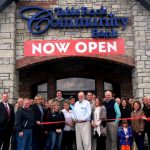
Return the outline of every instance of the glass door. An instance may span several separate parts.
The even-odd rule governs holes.
[[[85,95],[87,91],[91,91],[91,92],[95,93],[95,81],[94,79],[84,78],[72,77],[74,78],[68,78],[60,79],[56,81],[56,90],[61,90],[63,93],[63,97],[67,99],[71,96],[74,96],[77,100],[77,94],[80,90],[81,91],[85,92]]]

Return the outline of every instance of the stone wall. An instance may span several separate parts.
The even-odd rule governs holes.
[[[14,99],[18,97],[18,82],[17,73],[15,69],[15,58],[16,54],[15,52],[15,48],[16,40],[15,42],[16,32],[15,34],[16,28],[16,6],[14,2],[13,4],[12,4],[0,13],[0,97],[3,92],[8,92],[10,100],[10,102],[13,102]]]
[[[142,6],[136,0],[132,0],[132,7],[133,25],[134,44],[135,60],[135,68],[133,71],[133,94],[136,98],[140,98],[140,99],[144,96],[150,95],[150,12],[147,10]]]

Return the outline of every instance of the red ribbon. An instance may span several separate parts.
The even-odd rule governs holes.
[[[65,121],[59,121],[55,122],[42,122],[39,124],[43,125],[47,125],[56,124],[65,123]]]
[[[150,121],[150,117],[149,117],[145,120]]]
[[[145,118],[145,120],[148,120],[148,118],[145,118],[145,116],[131,117],[131,118],[116,118],[116,119],[106,119],[106,121],[115,121],[115,120],[137,120],[137,119],[144,119]],[[150,119],[150,118],[149,119]]]
[[[133,120],[142,119],[148,121],[150,121],[150,117],[146,118],[145,116],[137,116],[139,117],[126,118],[122,118],[110,119],[106,119],[106,121],[110,121],[121,120]],[[58,124],[65,123],[65,121],[59,121],[55,122],[42,122],[39,124],[44,125]]]

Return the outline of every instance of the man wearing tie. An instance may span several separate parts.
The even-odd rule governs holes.
[[[8,102],[8,98],[9,98],[7,93],[3,93],[2,96],[2,101],[0,103],[0,149],[3,150],[9,150],[9,144],[11,135],[13,131],[14,123],[14,109],[13,105],[9,104]]]

